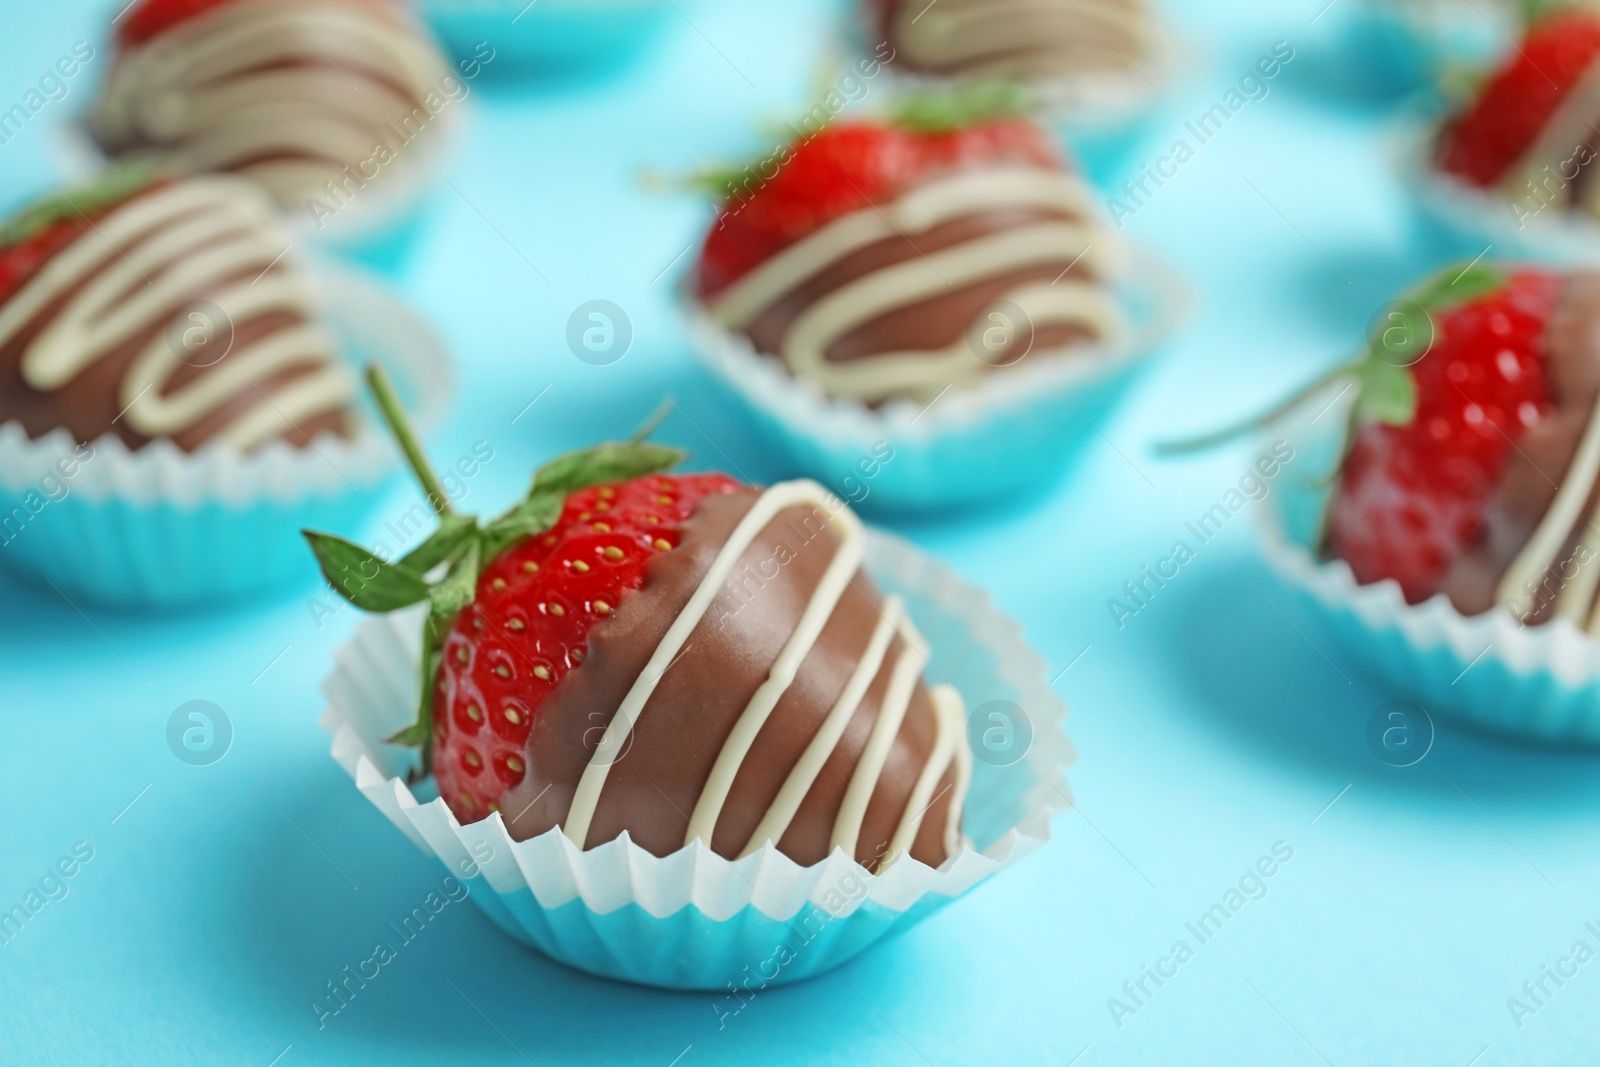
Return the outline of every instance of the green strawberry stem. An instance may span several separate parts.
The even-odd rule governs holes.
[[[1207,449],[1277,421],[1341,378],[1350,378],[1358,391],[1351,411],[1349,440],[1359,424],[1374,422],[1403,426],[1413,419],[1417,404],[1416,383],[1409,367],[1430,351],[1437,327],[1436,316],[1500,289],[1506,277],[1500,268],[1474,261],[1464,267],[1442,270],[1387,307],[1360,357],[1319,377],[1265,413],[1226,428],[1191,439],[1157,444],[1158,455],[1176,455]]]
[[[1156,449],[1157,455],[1168,456],[1182,455],[1207,450],[1232,440],[1246,433],[1259,430],[1286,416],[1321,391],[1342,378],[1356,376],[1355,365],[1343,364],[1317,378],[1268,410],[1221,429],[1188,439],[1158,443]]]
[[[372,362],[366,366],[365,378],[373,397],[414,475],[425,492],[431,507],[441,519],[454,513],[448,497],[417,439],[399,398],[387,374],[379,364]]]

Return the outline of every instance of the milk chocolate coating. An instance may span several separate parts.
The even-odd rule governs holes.
[[[1036,0],[1030,5],[1000,0],[969,0],[937,6],[922,0],[867,0],[867,20],[879,39],[894,48],[894,67],[916,73],[961,78],[1003,78],[1020,81],[1052,81],[1110,69],[1133,69],[1148,49],[1145,26],[1150,17],[1143,0]],[[1012,40],[997,40],[989,50],[958,58],[928,54],[911,40],[913,29],[928,38],[956,41],[979,19],[1013,18],[1021,27]],[[997,9],[1004,6],[1024,10],[1001,13]],[[989,11],[970,10],[987,5]]]
[[[1024,283],[1055,281],[1071,266],[1074,280],[1094,280],[1094,272],[1083,261],[1074,266],[1071,254],[1057,260],[995,274],[939,293],[928,299],[898,307],[846,333],[827,348],[826,357],[830,362],[846,362],[891,352],[944,350],[965,340],[985,309]],[[983,211],[941,223],[912,237],[897,234],[859,249],[805,279],[760,313],[746,331],[756,351],[769,354],[781,351],[783,339],[795,321],[819,300],[853,282],[884,269],[1030,223],[1081,220],[1069,214],[1030,208]],[[1088,339],[1081,326],[1048,322],[1035,328],[1032,350],[1050,350]]]
[[[63,427],[80,443],[89,443],[107,433],[114,433],[131,449],[141,448],[152,440],[132,428],[123,414],[122,382],[141,352],[165,333],[173,320],[181,318],[182,304],[135,333],[55,390],[41,391],[28,384],[22,376],[22,358],[36,336],[52,322],[73,297],[123,260],[113,253],[61,297],[48,304],[15,335],[0,346],[0,424],[17,420],[31,438]],[[261,391],[246,386],[197,422],[169,438],[183,451],[196,451],[241,415],[261,405],[286,384],[318,371],[316,367],[302,362],[258,381]],[[303,315],[285,310],[273,310],[233,322],[233,349],[243,349],[253,341],[307,321]],[[291,444],[303,448],[323,432],[349,436],[352,421],[349,411],[335,411],[303,420],[280,436]],[[281,262],[260,276],[253,270],[240,274],[221,274],[191,288],[184,303],[208,299],[238,281],[273,276],[295,268]],[[208,366],[182,363],[166,386],[169,392],[224,367],[228,357]],[[123,255],[137,247],[135,242],[122,248]]]
[[[1452,567],[1441,588],[1463,614],[1477,614],[1495,607],[1498,586],[1544,517],[1565,479],[1600,397],[1600,273],[1575,273],[1566,278],[1559,303],[1549,323],[1545,341],[1553,408],[1522,434],[1511,454],[1487,515],[1487,536]],[[1530,594],[1521,600],[1531,608],[1526,617],[1531,624],[1548,621],[1555,616],[1555,593],[1565,584],[1556,571],[1574,556],[1586,525],[1580,519],[1539,588],[1551,591],[1548,595]],[[1600,495],[1600,486],[1591,487],[1582,515],[1590,516]]]
[[[640,714],[628,742],[613,763],[584,845],[593,848],[627,831],[635,842],[658,856],[682,847],[693,811],[722,745],[791,633],[839,543],[810,507],[783,510],[760,532]],[[501,800],[511,837],[525,840],[560,824],[570,808],[575,788],[610,719],[668,630],[697,589],[733,530],[758,499],[758,489],[707,497],[684,526],[680,546],[651,560],[641,589],[625,595],[616,611],[589,631],[587,658],[558,684],[537,711],[526,746],[527,776]],[[881,618],[881,596],[864,573],[858,572],[795,677],[754,740],[715,827],[696,827],[721,856],[737,857],[843,689]],[[897,635],[873,684],[778,845],[799,864],[825,859],[836,815],[877,715],[888,677],[904,645]],[[918,777],[935,748],[936,722],[928,692],[920,680],[869,806],[854,858],[870,867],[883,857]],[[946,859],[943,832],[949,818],[955,771],[951,768],[938,783],[910,855],[933,866]],[[772,571],[784,545],[795,557]]]

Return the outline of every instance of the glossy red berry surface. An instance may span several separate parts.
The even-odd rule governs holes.
[[[783,249],[844,215],[896,199],[905,191],[945,173],[1010,162],[1049,167],[1062,165],[1047,134],[1028,121],[1001,118],[939,133],[863,121],[838,123],[751,168],[737,180],[703,248],[697,280],[699,295],[710,298]]]
[[[628,595],[642,586],[650,560],[677,547],[684,523],[705,497],[738,489],[739,483],[723,474],[650,475],[620,484],[587,488],[570,494],[555,526],[506,550],[482,569],[474,602],[460,613],[444,641],[435,689],[432,768],[441,795],[462,822],[476,821],[499,809],[501,796],[521,782],[527,771],[525,745],[542,702],[571,671],[582,669],[589,630],[627,605]]]
[[[1481,187],[1495,184],[1531,149],[1551,117],[1600,54],[1600,14],[1569,10],[1549,16],[1533,26],[1505,66],[1486,83],[1476,100],[1446,130],[1439,146],[1438,166]]]
[[[1357,429],[1328,517],[1327,553],[1350,563],[1358,582],[1397,579],[1408,601],[1417,603],[1437,592],[1450,566],[1485,535],[1487,510],[1519,437],[1549,412],[1552,397],[1545,348],[1547,324],[1559,298],[1561,279],[1548,273],[1521,270],[1495,292],[1435,316],[1435,342],[1427,354],[1411,368],[1417,391],[1416,415],[1404,426],[1369,421]]]

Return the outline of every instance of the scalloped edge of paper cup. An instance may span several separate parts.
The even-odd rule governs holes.
[[[1327,406],[1312,400],[1299,413],[1284,420],[1273,433],[1297,447],[1296,471],[1258,516],[1262,554],[1269,569],[1308,615],[1318,620],[1357,665],[1442,717],[1453,717],[1497,733],[1543,740],[1600,743],[1600,643],[1563,618],[1532,628],[1501,608],[1466,617],[1442,593],[1414,606],[1406,601],[1397,581],[1360,584],[1346,562],[1317,560],[1310,547],[1327,497],[1323,485],[1337,462],[1336,433],[1351,403],[1342,389]],[[1301,422],[1311,409],[1321,408],[1310,424]],[[1322,427],[1312,426],[1342,402]]]
[[[14,534],[5,527],[0,559],[19,573],[103,603],[125,606],[172,607],[255,591],[308,570],[311,560],[298,536],[302,526],[348,530],[370,508],[399,464],[394,446],[377,428],[376,415],[362,398],[362,414],[353,439],[325,433],[304,449],[279,441],[245,454],[215,442],[188,454],[164,439],[131,451],[116,434],[106,433],[82,449],[63,428],[30,439],[16,421],[0,424],[0,515],[10,517],[49,477],[66,486],[66,495],[45,501]],[[340,353],[355,373],[372,359],[386,367],[423,432],[441,423],[454,385],[444,345],[429,325],[397,297],[345,268],[322,263],[311,269],[321,318],[338,337]],[[63,480],[63,462],[76,469]]]
[[[739,861],[724,860],[698,841],[662,858],[649,853],[626,836],[582,852],[558,828],[522,842],[510,840],[500,813],[463,827],[440,798],[406,784],[420,764],[417,752],[384,742],[414,714],[420,622],[415,610],[366,619],[335,657],[336,668],[321,688],[329,700],[319,722],[332,739],[331,752],[357,786],[412,842],[466,881],[485,912],[512,937],[578,969],[631,982],[680,989],[721,989],[770,956],[797,920],[805,929],[819,912],[820,932],[798,949],[771,984],[808,977],[838,965],[877,940],[922,918],[1048,840],[1051,817],[1071,805],[1064,772],[1076,755],[1065,733],[1066,705],[1050,688],[1045,661],[1023,642],[1020,625],[997,610],[988,596],[906,542],[873,530],[866,565],[888,593],[898,593],[931,647],[934,670],[963,693],[970,711],[999,698],[1026,708],[1034,739],[1023,759],[1006,768],[977,761],[962,821],[969,843],[936,870],[904,855],[876,876],[838,850],[821,863],[801,867],[771,845]]]
[[[769,442],[789,457],[793,471],[814,477],[860,508],[877,513],[929,511],[951,503],[992,499],[1036,490],[1055,481],[1121,399],[1188,312],[1190,297],[1180,278],[1152,257],[1134,252],[1124,276],[1113,284],[1129,326],[1121,342],[1030,355],[1019,365],[988,374],[975,389],[950,389],[929,403],[898,396],[875,409],[854,398],[827,396],[815,383],[790,376],[778,360],[758,353],[745,335],[726,330],[692,294],[687,277],[679,287],[679,301],[697,360],[751,409]],[[864,479],[858,464],[866,457],[881,458],[886,443],[893,459],[868,466],[876,472]],[[857,478],[861,489],[853,492],[840,478]]]

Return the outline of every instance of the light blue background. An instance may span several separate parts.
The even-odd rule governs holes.
[[[1248,412],[1352,348],[1373,308],[1437,258],[1418,244],[1380,137],[1389,112],[1329,88],[1357,74],[1322,59],[1354,0],[1311,22],[1324,0],[1193,2],[1181,23],[1193,57],[1177,97],[1136,157],[1150,161],[1280,38],[1299,52],[1266,100],[1249,104],[1125,229],[1193,279],[1198,314],[1072,478],[1039,502],[902,530],[992,592],[1059,672],[1090,646],[1057,686],[1073,706],[1075,811],[1058,820],[1054,843],[904,936],[821,980],[761,995],[719,1032],[710,997],[631,989],[566,970],[510,942],[471,906],[451,906],[321,1032],[307,1003],[425,896],[442,874],[363,800],[327,754],[317,686],[355,619],[349,610],[317,628],[307,607],[314,577],[268,604],[182,619],[87,613],[1,578],[0,905],[9,906],[80,839],[95,857],[0,955],[0,1064],[169,1064],[673,1063],[1200,1064],[1576,1064],[1599,1060],[1600,960],[1589,964],[1519,1031],[1505,1001],[1600,922],[1600,764],[1593,755],[1532,749],[1444,730],[1422,764],[1399,771],[1377,761],[1363,740],[1368,715],[1387,698],[1349,662],[1328,660],[1274,608],[1281,594],[1255,558],[1247,522],[1237,521],[1120,631],[1105,603],[1245,473],[1246,448],[1174,463],[1154,458],[1149,442]],[[670,391],[684,408],[663,432],[707,463],[775,475],[684,350],[663,271],[699,232],[707,210],[692,197],[645,187],[645,173],[679,174],[753,146],[752,128],[805,102],[829,20],[823,4],[706,0],[658,53],[620,78],[584,86],[475,90],[473,126],[404,290],[451,343],[464,383],[456,416],[429,445],[447,463],[483,439],[497,450],[466,501],[485,511],[507,503],[541,456],[631,427]],[[1295,858],[1120,1030],[1106,1006],[1278,840]],[[0,43],[0,100],[7,104],[78,37],[96,37],[104,3],[9,4]],[[632,354],[608,369],[578,363],[562,340],[571,309],[600,296],[628,308],[637,330]],[[180,764],[163,739],[171,710],[196,697],[223,705],[237,731],[230,754],[209,769]],[[84,79],[0,152],[5,199],[20,200],[49,177],[48,128],[87,105]]]

